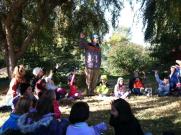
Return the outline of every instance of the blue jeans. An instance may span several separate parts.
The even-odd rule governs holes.
[[[162,90],[158,90],[158,96],[168,96],[169,94],[169,92],[167,91],[162,91],[164,90],[160,91]]]
[[[142,95],[141,90],[140,92],[140,88],[133,88],[132,91],[132,93],[138,95]]]

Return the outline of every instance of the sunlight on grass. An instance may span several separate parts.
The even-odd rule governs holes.
[[[181,128],[181,98],[179,97],[159,97],[155,96],[151,97],[141,96],[132,96],[131,98],[127,100],[131,105],[132,108],[135,115],[138,119],[139,120],[144,131],[150,131],[154,133],[154,135],[161,135],[161,132],[167,130],[174,130],[176,133],[176,135],[180,135],[181,131],[180,126]],[[91,113],[90,112],[90,117],[88,121],[90,125],[100,122],[104,121],[108,123],[109,121],[110,102],[115,99],[113,97],[109,97],[102,100],[97,96],[95,96],[90,98],[86,97],[82,100],[89,104]],[[68,117],[71,107],[73,103],[72,102],[62,103],[64,102],[60,103],[60,104],[63,117]],[[0,125],[2,125],[9,115],[9,113],[0,113]],[[109,129],[108,133],[105,134],[109,135],[113,135],[113,130],[110,126]]]

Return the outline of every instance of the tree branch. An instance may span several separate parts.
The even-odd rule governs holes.
[[[40,7],[39,8],[44,10],[40,10],[42,12],[38,14],[40,14],[40,18],[39,23],[35,25],[33,29],[27,36],[24,40],[21,46],[21,47],[20,51],[16,54],[17,59],[21,57],[25,52],[28,47],[32,41],[33,37],[37,34],[40,29],[40,27],[48,21],[48,14],[44,14],[48,12],[44,11],[45,10],[47,10],[44,6],[47,4],[50,4],[51,8],[50,11],[50,12],[53,11],[54,8],[58,5],[60,6],[68,1],[69,0],[64,0],[58,1],[60,0],[53,1],[56,3],[52,3],[52,5],[50,3],[52,2],[50,1],[52,0],[48,1],[48,3],[41,3]]]

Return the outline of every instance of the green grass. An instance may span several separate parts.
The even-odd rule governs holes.
[[[176,134],[176,135],[180,135],[181,133],[181,98],[175,97],[159,97],[155,96],[151,97],[141,96],[132,96],[128,101],[131,105],[133,111],[135,115],[138,119],[144,131],[149,131],[153,132],[154,135],[161,135],[162,131],[169,130],[174,130]],[[105,121],[107,124],[109,120],[110,102],[114,99],[111,97],[105,100],[101,100],[96,96],[94,97],[82,99],[89,104],[91,113],[88,122],[90,125],[95,124],[99,122]],[[61,105],[61,109],[63,116],[64,117],[68,117],[72,103],[68,105],[64,103],[64,105]],[[9,114],[10,113],[0,113],[0,125],[2,125],[4,121],[8,118]],[[105,134],[109,135],[113,135],[113,130],[110,126],[109,129],[107,133]]]
[[[155,95],[155,96],[150,97],[142,96],[132,96],[127,100],[130,104],[135,115],[140,122],[142,128],[145,132],[148,131],[152,132],[155,135],[162,135],[161,133],[166,130],[172,130],[174,131],[176,135],[181,135],[181,97],[159,97]],[[91,113],[88,122],[90,125],[95,124],[99,122],[105,121],[107,124],[109,120],[110,107],[110,103],[113,99],[114,98],[110,97],[105,100],[100,100],[97,96],[89,98],[86,97],[82,100],[89,104]],[[60,104],[63,117],[68,117],[71,107],[72,103],[70,103],[64,102]],[[0,127],[8,117],[10,113],[0,113]],[[153,86],[152,88],[157,88],[152,76],[152,80],[148,80],[147,84]],[[109,129],[106,135],[112,135],[114,134],[113,130],[110,126]],[[111,78],[109,81],[112,85],[116,83],[117,76],[116,78]],[[3,104],[4,95],[0,95],[0,104]],[[0,79],[0,84],[4,84],[3,85],[3,89],[5,85],[4,86],[5,82],[7,87],[7,80],[3,83]],[[2,90],[2,85],[1,85],[0,90]],[[112,88],[113,90],[113,85]]]

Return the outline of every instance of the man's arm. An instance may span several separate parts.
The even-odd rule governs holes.
[[[86,34],[80,33],[80,44],[79,42],[80,48],[82,48],[86,49],[88,44],[88,43],[85,39],[86,36],[84,35]]]

